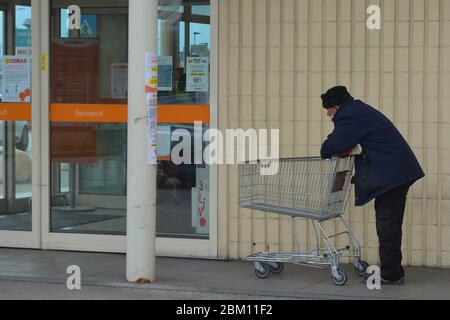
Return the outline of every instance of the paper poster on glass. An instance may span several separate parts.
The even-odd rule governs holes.
[[[158,86],[158,58],[156,54],[157,53],[151,53],[147,52],[145,56],[145,84],[146,92],[157,92]]]
[[[147,139],[148,165],[157,165],[157,100],[158,78],[158,58],[156,53],[151,53],[147,52],[145,56],[145,89],[147,96],[148,119],[147,130]]]
[[[29,29],[16,29],[16,44],[15,42],[16,50],[16,55],[20,55],[29,56],[31,57],[31,30]]]
[[[187,57],[187,85],[186,92],[209,92],[209,57]]]
[[[111,95],[113,99],[127,99],[128,93],[128,63],[113,63],[111,66]]]
[[[196,234],[209,234],[209,169],[207,166],[203,167],[198,166],[196,170],[196,187],[192,189],[192,225],[196,230]]]
[[[24,56],[4,56],[2,59],[3,68],[2,89],[2,102],[31,102],[31,58]]]
[[[149,107],[149,121],[147,127],[147,132],[148,154],[148,165],[156,165],[157,163],[157,108],[155,107]],[[150,97],[150,99],[155,99],[149,96],[155,95],[153,94],[148,94],[148,97]]]
[[[173,69],[173,60],[172,56],[162,56],[158,58],[158,91],[172,91],[173,87],[172,85]]]

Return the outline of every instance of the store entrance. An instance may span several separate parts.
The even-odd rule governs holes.
[[[66,1],[51,0],[51,19],[49,64],[50,86],[49,126],[50,130],[50,203],[48,217],[49,232],[43,236],[51,249],[121,252],[125,250],[127,223],[127,171],[135,169],[128,166],[127,146],[128,142],[128,49],[128,23],[129,19],[128,2],[116,0],[72,1],[71,5],[79,7],[81,15],[80,30],[69,30],[66,23],[70,15]],[[172,140],[174,132],[181,131],[190,136],[194,134],[194,122],[202,122],[200,135],[211,126],[210,68],[211,34],[210,24],[211,6],[209,0],[195,1],[163,0],[159,4],[158,36],[159,75],[158,98],[158,161],[156,230],[158,254],[167,255],[209,257],[217,250],[210,236],[216,237],[213,216],[214,205],[210,201],[213,188],[210,181],[212,168],[202,163],[173,164],[170,153],[177,142]]]

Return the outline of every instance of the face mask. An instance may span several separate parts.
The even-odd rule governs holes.
[[[335,113],[333,113],[327,117],[329,117],[331,119],[329,120],[333,120],[335,116]]]
[[[333,121],[337,112],[337,110],[334,112],[333,113],[330,117],[329,115],[331,121]]]

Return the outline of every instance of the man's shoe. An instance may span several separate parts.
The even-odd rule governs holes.
[[[402,285],[404,282],[404,277],[402,277],[399,279],[395,281],[391,280],[386,280],[381,277],[381,284],[384,285]]]
[[[380,280],[382,286],[383,285],[402,285],[404,282],[404,277],[402,277],[398,280],[394,281],[392,280],[383,279],[382,276]],[[362,281],[365,283],[367,283],[367,281],[372,280],[373,282],[373,279],[369,279],[373,276],[373,272],[372,274],[365,272],[361,277]]]

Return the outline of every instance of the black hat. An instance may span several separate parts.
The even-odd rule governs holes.
[[[330,89],[324,94],[321,97],[323,102],[323,106],[326,110],[327,109],[334,107],[334,106],[343,104],[347,99],[353,98],[347,90],[347,88],[343,86],[337,86]]]

